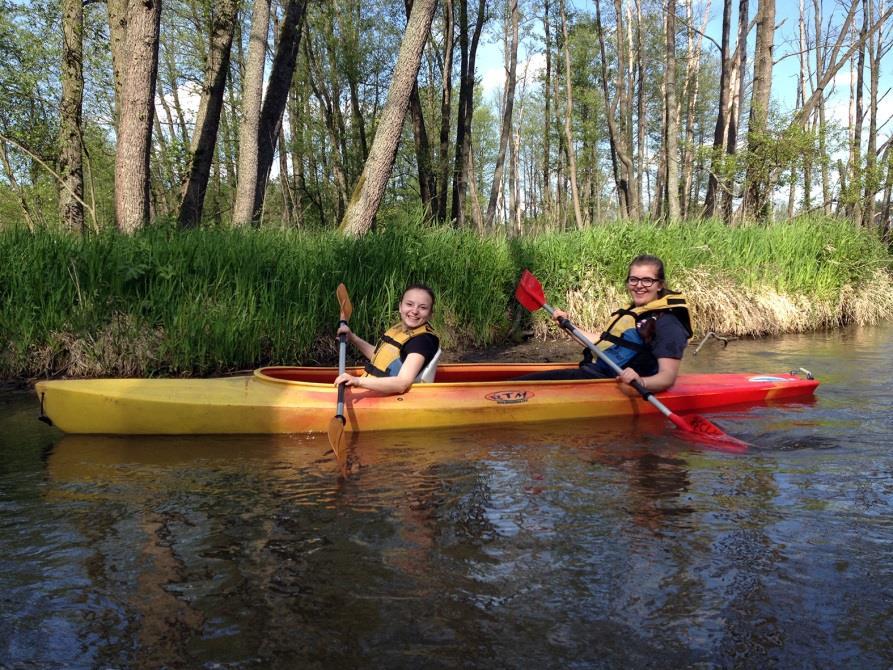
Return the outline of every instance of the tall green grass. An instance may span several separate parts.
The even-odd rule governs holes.
[[[808,327],[821,327],[857,318],[851,302],[865,295],[876,307],[867,320],[893,314],[890,254],[872,234],[835,220],[811,219],[760,227],[728,228],[714,221],[673,225],[613,223],[578,232],[509,239],[391,220],[382,222],[378,231],[358,240],[323,232],[218,229],[181,232],[166,228],[149,229],[131,237],[108,232],[80,237],[63,233],[0,231],[0,378],[61,374],[84,375],[214,374],[272,363],[331,363],[336,351],[333,333],[338,319],[335,289],[340,281],[347,285],[354,307],[351,328],[371,341],[396,320],[396,304],[406,283],[425,282],[437,291],[436,323],[448,352],[500,342],[512,325],[514,285],[522,268],[529,267],[539,277],[552,304],[579,308],[581,325],[595,326],[624,297],[622,283],[629,259],[640,253],[656,253],[666,261],[670,285],[692,290],[704,306],[700,328],[759,333],[772,331],[763,326],[749,327],[747,310],[713,304],[717,294],[770,294],[824,306]],[[718,322],[731,313],[733,325]]]

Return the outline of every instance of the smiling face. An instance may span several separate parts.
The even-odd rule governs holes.
[[[413,288],[405,292],[400,302],[399,309],[402,324],[408,329],[414,329],[426,323],[430,318],[433,308],[433,300],[431,295],[423,289]]]
[[[658,298],[660,290],[664,287],[663,281],[659,279],[660,268],[654,264],[648,263],[643,263],[630,266],[627,281],[627,288],[633,301],[636,306],[641,306]],[[644,285],[651,282],[650,286]]]

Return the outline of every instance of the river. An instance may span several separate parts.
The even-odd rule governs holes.
[[[687,354],[684,370],[777,372],[805,367],[821,381],[815,401],[730,409],[705,416],[756,447],[744,456],[713,452],[691,444],[660,416],[620,421],[370,435],[351,438],[360,466],[348,480],[339,482],[325,437],[108,438],[63,435],[37,421],[38,405],[30,393],[4,392],[0,402],[0,668],[21,668],[890,668],[893,663],[893,385],[888,370],[893,354],[893,324],[876,327],[704,345],[697,355]]]

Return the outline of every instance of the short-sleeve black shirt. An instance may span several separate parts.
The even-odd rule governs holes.
[[[401,362],[405,362],[407,356],[411,353],[417,353],[422,355],[424,359],[423,370],[428,364],[437,352],[439,348],[439,337],[430,333],[424,333],[409,339],[401,348],[400,356]]]

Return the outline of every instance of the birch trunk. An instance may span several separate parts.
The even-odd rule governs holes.
[[[422,52],[431,24],[437,0],[415,0],[399,52],[387,100],[383,109],[370,152],[340,227],[345,234],[357,236],[365,234],[371,227],[392,169],[401,134],[410,94],[420,66]]]
[[[502,193],[505,159],[511,136],[513,111],[517,70],[517,61],[520,15],[518,7],[518,0],[509,0],[510,6],[507,19],[506,34],[506,55],[505,53],[507,75],[503,95],[503,111],[499,144],[485,219],[485,227],[489,229],[493,228],[498,203]]]

